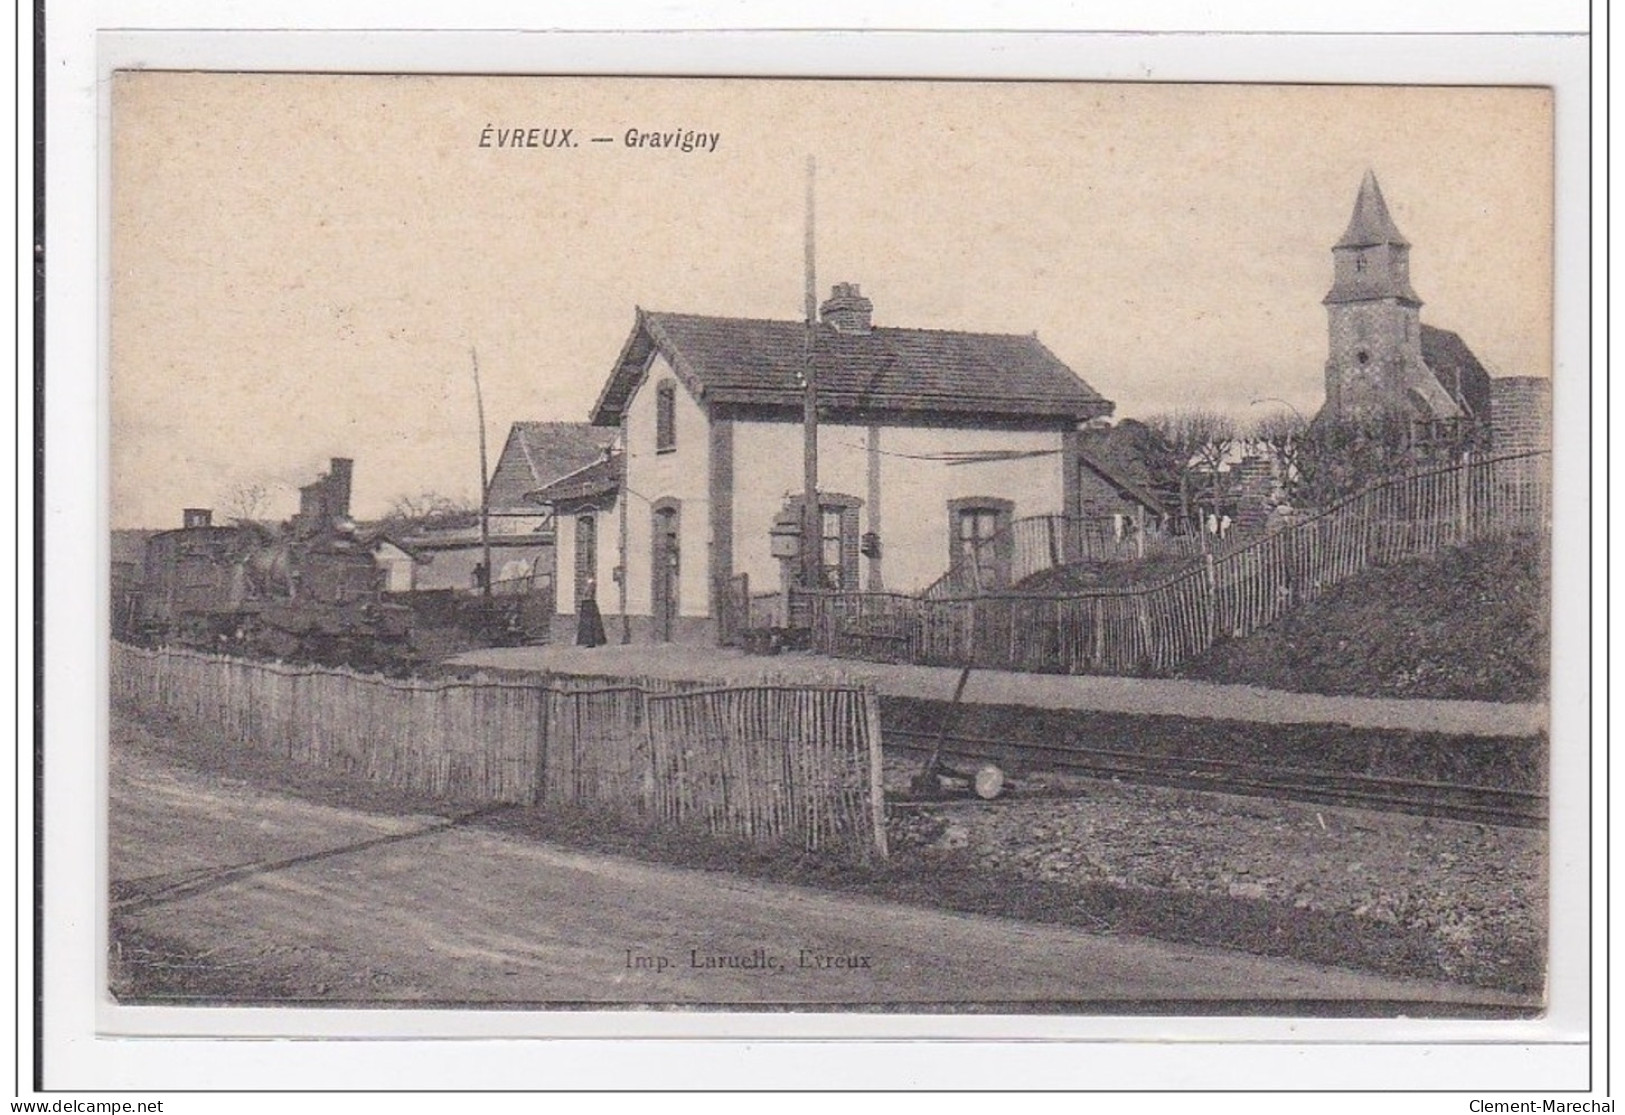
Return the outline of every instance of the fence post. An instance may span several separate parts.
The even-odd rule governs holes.
[[[1142,639],[1142,654],[1138,657],[1155,664],[1159,657],[1154,646],[1153,631],[1147,609],[1144,592],[1136,592],[1133,598],[1135,603],[1136,621]]]
[[[646,770],[640,774],[640,785],[646,792],[642,794],[645,818],[652,814],[658,819],[677,820],[681,818],[681,789],[677,782],[678,767],[672,767],[673,780],[662,796],[660,785],[661,766],[658,760],[648,691],[641,686],[634,690],[636,697],[634,704],[642,727]],[[664,805],[672,806],[669,810]]]
[[[551,673],[544,672],[537,688],[540,707],[537,729],[536,766],[533,779],[532,804],[541,807],[546,801],[549,742],[552,728],[553,682]]]
[[[1463,453],[1462,459],[1457,471],[1457,516],[1458,544],[1467,542],[1470,538],[1471,518],[1470,504],[1471,500],[1471,487],[1470,478],[1472,467],[1472,452],[1468,450]]]
[[[881,723],[878,699],[875,688],[867,683],[859,691],[864,706],[867,728],[869,784],[868,790],[874,834],[873,843],[876,854],[882,859],[889,858],[885,811],[883,780]]]
[[[1206,639],[1208,648],[1216,644],[1219,627],[1219,601],[1214,554],[1209,550],[1204,553],[1204,562],[1205,582],[1209,599]]]
[[[1089,599],[1093,628],[1093,637],[1092,656],[1095,672],[1106,673],[1105,663],[1106,629],[1104,598],[1096,596]]]

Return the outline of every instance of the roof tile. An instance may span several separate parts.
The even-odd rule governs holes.
[[[844,333],[822,323],[816,327],[815,358],[820,399],[826,406],[875,411],[1053,417],[1079,421],[1111,412],[1112,406],[1033,336],[878,327],[864,333]],[[592,416],[597,425],[614,424],[642,373],[644,362],[655,347],[664,352],[695,392],[715,401],[791,406],[800,405],[807,336],[804,323],[640,311],[638,322]]]

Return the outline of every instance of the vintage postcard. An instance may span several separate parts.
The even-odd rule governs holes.
[[[1530,1016],[1542,1012],[1546,977],[1553,101],[1543,88],[1322,87],[297,75],[123,71],[112,87],[111,608],[107,992],[120,1004],[721,1008],[748,1010]]]
[[[103,1021],[110,1032],[156,1032],[178,1008],[189,1031],[303,1032],[293,1018],[482,1012],[561,1032],[590,1012],[803,1019],[855,1035],[896,1014],[927,1030],[964,1018],[1133,1018],[1538,1021],[1552,1008],[1552,771],[1584,762],[1585,739],[1552,735],[1553,404],[1585,381],[1554,376],[1554,94],[1546,87],[651,78],[129,71],[111,75],[108,160],[108,634]]]

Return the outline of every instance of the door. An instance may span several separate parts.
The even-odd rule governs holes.
[[[652,562],[653,576],[653,608],[654,636],[657,641],[668,642],[673,640],[679,604],[680,555],[678,529],[678,513],[675,507],[656,508],[653,514]]]

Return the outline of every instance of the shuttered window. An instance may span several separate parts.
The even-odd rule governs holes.
[[[596,548],[596,519],[591,515],[577,515],[575,524],[574,593],[576,605],[589,596],[595,596],[594,580],[597,565]]]
[[[835,506],[821,505],[821,554],[820,558],[823,586],[832,589],[855,589],[857,577],[857,510],[855,506]]]
[[[656,402],[656,452],[666,452],[674,450],[676,446],[675,413],[675,385],[671,380],[658,384]]]
[[[862,501],[852,496],[835,493],[820,493],[818,539],[819,565],[819,588],[853,591],[859,588],[859,518]],[[786,514],[799,518],[802,499],[794,496],[786,505]],[[799,576],[799,563],[785,563],[786,570]]]

